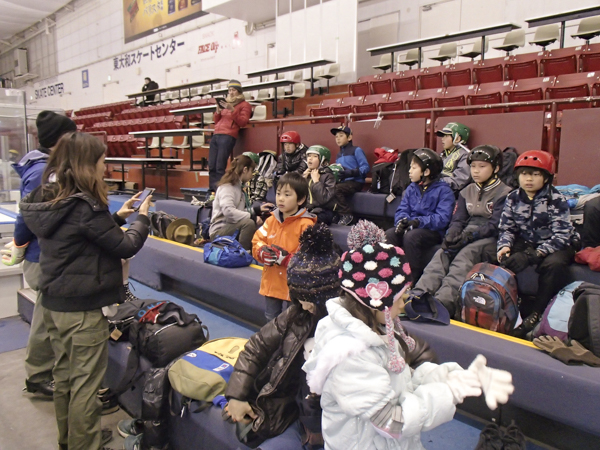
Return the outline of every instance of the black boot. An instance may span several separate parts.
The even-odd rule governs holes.
[[[54,380],[52,380],[36,383],[28,381],[30,380],[25,380],[26,387],[25,385],[24,391],[31,393],[37,393],[41,394],[45,396],[52,397],[54,392],[55,385],[54,384]]]

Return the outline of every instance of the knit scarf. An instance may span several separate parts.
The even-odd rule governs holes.
[[[226,98],[227,103],[231,104],[234,107],[238,104],[244,101],[245,101],[245,96],[241,92],[240,94],[233,96],[228,95]]]

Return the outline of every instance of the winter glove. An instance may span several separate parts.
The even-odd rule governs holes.
[[[265,265],[269,265],[270,266],[276,264],[281,266],[286,267],[289,262],[291,258],[291,254],[282,248],[276,245],[272,245],[269,252],[265,253],[264,260]]]
[[[358,177],[360,174],[360,170],[357,168],[353,169],[344,169],[344,176],[345,178]]]
[[[395,233],[400,236],[403,236],[406,231],[408,227],[408,222],[409,222],[408,218],[401,218],[398,222],[395,229]]]
[[[529,265],[535,265],[537,266],[540,262],[541,263],[544,257],[539,254],[535,249],[531,248],[527,248],[524,252],[527,256]]]
[[[409,230],[419,228],[420,224],[420,221],[417,219],[413,219],[408,222],[408,228]]]
[[[258,258],[259,262],[261,262],[266,266],[272,266],[275,258],[275,253],[272,248],[271,246],[265,245],[258,250]]]
[[[580,364],[584,363],[594,367],[600,367],[600,358],[596,357],[592,352],[575,340],[571,340],[571,346],[567,346],[559,338],[552,336],[542,336],[533,340],[534,345],[548,353],[554,358],[559,360],[566,364]]]
[[[509,372],[502,370],[490,368],[486,366],[486,358],[480,354],[474,360],[469,367],[468,371],[475,373],[478,378],[482,388],[487,406],[492,410],[497,409],[498,403],[502,404],[506,403],[510,394],[514,391],[514,386],[512,383],[512,376]]]
[[[516,274],[526,269],[529,265],[529,259],[528,255],[524,252],[518,252],[511,255],[500,264],[502,265]]]
[[[2,263],[7,266],[11,266],[16,265],[22,262],[25,257],[25,253],[29,243],[27,243],[21,246],[17,246],[14,240],[5,245],[5,249],[1,250],[2,256]]]
[[[475,241],[477,237],[476,233],[470,232],[462,232],[461,234],[455,242],[449,245],[447,249],[452,250],[457,252],[464,247]]]
[[[454,404],[459,404],[463,402],[466,397],[478,397],[482,394],[481,385],[477,374],[469,370],[455,370],[450,372],[449,372],[445,383],[450,387],[454,400]]]
[[[442,243],[442,247],[443,251],[448,249],[450,245],[454,244],[459,241],[461,236],[461,232],[458,229],[454,228],[455,229],[450,229],[444,238],[443,242]]]

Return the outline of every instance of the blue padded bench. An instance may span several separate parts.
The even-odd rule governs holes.
[[[141,250],[131,261],[130,272],[130,277],[157,290],[163,290],[163,275],[194,290],[194,296],[210,306],[214,307],[259,326],[265,324],[264,311],[264,297],[258,293],[261,279],[262,268],[258,266],[252,266],[239,268],[225,268],[204,263],[203,250],[174,242],[150,236]]]
[[[489,367],[504,369],[512,373],[515,390],[509,399],[509,404],[585,431],[600,436],[600,375],[597,368],[585,366],[568,366],[535,348],[532,343],[453,321],[449,326],[415,322],[404,320],[403,324],[406,329],[427,341],[437,353],[442,362],[454,361],[466,368],[479,352],[487,358]]]
[[[595,272],[590,269],[589,266],[576,263],[572,263],[568,269],[568,283],[576,281],[583,281],[595,284],[600,286],[600,272]],[[533,268],[530,267],[516,276],[520,294],[530,295],[534,295],[537,293],[538,285],[538,275]]]

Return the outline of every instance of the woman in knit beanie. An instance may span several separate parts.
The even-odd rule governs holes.
[[[350,250],[342,255],[340,272],[342,295],[327,302],[328,315],[319,322],[315,335],[315,346],[303,368],[307,373],[307,381],[312,393],[321,395],[322,417],[322,430],[326,449],[336,450],[401,449],[423,449],[420,439],[420,433],[453,419],[456,404],[460,403],[468,396],[479,396],[483,389],[489,406],[495,408],[498,402],[505,403],[512,390],[510,373],[487,368],[484,357],[479,355],[467,371],[455,363],[436,364],[424,361],[415,369],[410,357],[420,343],[405,333],[397,317],[404,305],[403,299],[411,281],[411,268],[402,249],[385,243],[385,233],[370,222],[361,221],[350,230],[348,241]]]
[[[333,248],[333,236],[325,224],[317,224],[306,229],[301,235],[299,251],[292,257],[288,267],[288,283],[292,305],[252,336],[239,356],[225,394],[229,401],[225,410],[230,419],[247,423],[253,422],[252,444],[257,445],[267,439],[275,444],[278,435],[285,432],[287,438],[297,436],[299,449],[307,441],[311,444],[321,444],[321,412],[318,396],[311,396],[301,367],[312,349],[314,332],[318,322],[327,312],[325,304],[328,299],[338,296],[340,292],[340,258]]]

